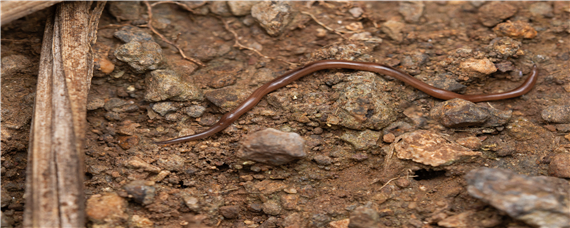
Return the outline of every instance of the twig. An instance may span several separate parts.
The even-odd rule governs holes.
[[[313,14],[303,11],[301,11],[302,14],[309,15],[315,22],[323,27],[328,30],[340,36],[344,39],[347,39],[344,35],[334,29],[331,28],[327,26],[323,23],[318,20],[317,19]]]
[[[171,1],[158,1],[160,2],[156,2],[152,4],[151,3],[151,7],[153,7],[160,4],[175,4],[181,7],[190,12],[195,13],[194,9],[202,6],[206,4],[207,2],[208,1],[204,1],[193,8],[191,8],[187,5],[179,2]]]
[[[186,56],[182,49],[176,44],[172,42],[165,37],[152,27],[152,6],[147,2],[149,1],[144,1],[145,5],[147,6],[148,20],[147,26],[152,32],[159,36],[162,40],[178,49],[179,52],[183,58],[187,60],[195,63],[203,67],[206,65],[199,60]],[[178,5],[180,5],[180,4],[173,2],[157,2],[152,5],[156,5],[164,3],[174,3]]]

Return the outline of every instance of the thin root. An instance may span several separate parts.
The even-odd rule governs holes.
[[[337,31],[327,26],[323,23],[318,20],[317,19],[313,14],[303,11],[301,11],[301,13],[309,16],[318,24],[325,28],[325,29],[334,33],[340,36],[341,38],[346,39],[347,39],[344,35]]]

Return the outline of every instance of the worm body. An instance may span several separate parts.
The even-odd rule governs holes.
[[[536,65],[533,66],[532,71],[530,75],[523,84],[513,90],[504,93],[471,95],[464,95],[441,89],[431,86],[401,71],[388,66],[374,63],[339,60],[320,60],[290,71],[258,88],[243,102],[238,107],[224,115],[219,121],[206,131],[165,141],[155,142],[155,144],[163,145],[183,142],[205,138],[215,134],[223,130],[256,105],[265,95],[282,87],[302,77],[317,71],[328,69],[349,69],[373,72],[390,76],[402,81],[409,85],[430,95],[436,98],[446,100],[458,98],[474,102],[489,101],[506,99],[520,96],[530,91],[535,84],[538,74],[538,70]]]

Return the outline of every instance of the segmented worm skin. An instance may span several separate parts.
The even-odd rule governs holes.
[[[317,71],[328,69],[348,69],[375,72],[381,74],[387,75],[400,80],[411,86],[424,92],[436,98],[446,100],[458,98],[474,102],[489,101],[506,99],[520,96],[530,91],[535,85],[538,74],[538,69],[536,65],[533,66],[531,74],[522,85],[513,90],[503,93],[472,95],[464,95],[441,89],[431,86],[401,71],[388,66],[374,63],[364,62],[358,62],[342,60],[320,60],[290,71],[275,79],[263,85],[252,93],[246,100],[233,110],[225,114],[219,121],[206,131],[165,141],[155,142],[155,144],[163,145],[177,143],[206,138],[219,132],[226,128],[248,111],[252,109],[265,95],[282,87],[302,77]]]

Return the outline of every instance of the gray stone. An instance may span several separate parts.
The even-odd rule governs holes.
[[[490,42],[490,49],[499,55],[497,57],[505,59],[514,55],[518,52],[522,45],[522,41],[515,40],[509,37],[497,37]]]
[[[152,106],[152,110],[158,113],[162,116],[164,116],[168,113],[174,111],[178,110],[177,109],[173,104],[172,102],[159,102],[161,103],[156,103],[153,105]]]
[[[109,11],[114,17],[120,21],[123,20],[131,21],[136,20],[140,18],[141,7],[139,1],[112,1],[110,2],[109,3]]]
[[[328,165],[332,164],[333,159],[328,156],[322,155],[316,155],[313,159],[317,164],[322,165]]]
[[[28,72],[32,62],[31,62],[27,56],[21,55],[16,54],[14,55],[6,56],[1,58],[1,73],[4,77],[5,76],[16,73],[17,72]]]
[[[395,41],[400,42],[404,41],[403,40],[403,36],[402,31],[405,26],[405,24],[401,22],[393,20],[390,20],[382,24],[381,31],[388,35],[391,38]]]
[[[380,217],[378,213],[373,209],[369,207],[365,206],[360,206],[350,213],[350,222],[348,226],[348,227],[353,228],[364,228],[377,227],[379,222]]]
[[[132,107],[133,104],[134,106],[134,102],[130,101],[126,101],[122,99],[118,98],[112,98],[105,102],[104,108],[108,111],[115,112],[123,112],[134,111],[138,110],[138,106],[136,107]]]
[[[514,15],[517,11],[517,7],[510,4],[506,2],[489,2],[478,9],[478,18],[481,23],[487,27],[491,27]]]
[[[472,102],[460,99],[452,99],[439,104],[431,110],[430,115],[436,120],[443,125],[447,127],[459,127],[478,126],[483,124],[491,116],[488,110],[481,107]]]
[[[399,5],[399,12],[405,18],[406,22],[415,23],[419,22],[421,16],[422,16],[424,8],[424,3],[420,1],[411,1],[409,2],[400,2]]]
[[[551,160],[549,165],[548,174],[551,176],[563,178],[570,178],[570,153],[559,153],[555,155],[554,155]]]
[[[289,23],[293,20],[294,16],[294,11],[292,7],[288,2],[284,1],[274,1],[268,2],[264,1],[256,4],[251,8],[251,15],[259,22],[261,27],[265,29],[269,35],[273,36],[277,36],[281,34]]]
[[[184,167],[185,160],[186,159],[182,157],[174,154],[170,155],[161,157],[157,160],[157,165],[162,168],[171,171],[182,171]]]
[[[541,115],[544,120],[551,123],[567,124],[570,123],[570,105],[551,105],[553,106],[549,106],[542,111]]]
[[[548,2],[538,2],[530,5],[529,10],[532,15],[536,17],[540,16],[545,17],[553,17],[553,10],[552,3]]]
[[[211,1],[213,2],[209,2],[208,7],[212,13],[213,13],[220,16],[232,16],[232,13],[231,13],[227,3],[226,1]]]
[[[288,133],[269,128],[249,135],[247,137],[243,142],[243,148],[240,150],[239,155],[242,159],[246,159],[273,165],[282,165],[298,159],[304,158],[306,154],[304,150],[304,144],[305,140],[299,135],[296,133]]]
[[[151,204],[154,202],[154,198],[156,194],[156,190],[154,186],[150,185],[152,184],[147,181],[141,180],[135,180],[123,186],[123,188],[135,202],[145,205]]]
[[[170,70],[156,70],[151,72],[149,77],[146,78],[146,89],[145,100],[152,102],[162,101],[169,99],[177,101],[199,101],[203,100],[203,95],[202,90],[195,86],[195,85],[181,80],[179,76],[174,71]]]
[[[150,41],[148,42],[154,41],[154,40],[150,34],[149,34],[145,31],[137,27],[128,25],[130,26],[125,26],[120,29],[114,33],[114,36],[119,39],[126,43],[128,43],[132,41]]]
[[[356,150],[365,150],[369,149],[376,148],[378,147],[377,142],[380,138],[382,135],[382,133],[376,131],[367,130],[363,131],[346,131],[341,137],[342,140],[347,142],[351,144]]]
[[[519,175],[509,170],[486,168],[479,168],[469,172],[465,177],[468,184],[467,189],[470,195],[483,201],[506,213],[512,217],[520,220],[532,226],[548,228],[568,227],[570,223],[570,194],[567,193],[570,186],[567,180],[552,177]]]
[[[206,109],[204,106],[198,105],[191,105],[193,106],[186,107],[182,110],[189,116],[192,117],[197,118],[201,116],[202,116]]]
[[[240,207],[236,205],[232,205],[230,206],[223,206],[219,208],[219,211],[222,216],[227,219],[233,219],[238,218],[240,210]]]
[[[262,208],[264,213],[270,215],[276,216],[281,214],[282,209],[280,204],[273,200],[269,200],[265,202],[264,201]]]
[[[225,112],[229,111],[236,107],[244,100],[250,95],[250,92],[243,88],[239,88],[234,86],[229,86],[231,87],[226,87],[209,91],[204,94],[205,98],[221,109]]]
[[[147,70],[154,70],[158,68],[163,62],[163,58],[162,51],[161,47],[155,42],[151,41],[139,41],[135,40],[128,43],[124,44],[120,46],[115,50],[115,54],[116,58],[128,64],[138,73],[142,73]]]

